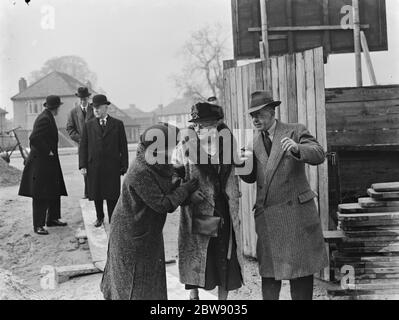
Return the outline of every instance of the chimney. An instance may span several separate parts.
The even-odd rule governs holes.
[[[27,80],[26,82],[25,78],[22,77],[19,81],[19,93],[20,93],[25,90],[27,89]]]

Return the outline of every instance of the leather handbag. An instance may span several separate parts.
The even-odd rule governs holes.
[[[192,233],[194,234],[198,234],[207,236],[212,237],[216,237],[218,236],[219,228],[220,227],[222,218],[221,217],[213,216],[199,215],[195,215],[194,217],[193,215],[192,228]]]

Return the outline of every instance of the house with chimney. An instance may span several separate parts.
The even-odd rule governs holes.
[[[70,139],[66,130],[67,119],[71,109],[78,105],[79,101],[75,95],[78,87],[84,86],[88,86],[71,76],[62,72],[54,71],[28,86],[27,82],[23,77],[19,81],[19,93],[12,97],[14,116],[14,127],[20,127],[19,136],[21,136],[21,141],[24,146],[28,146],[28,138],[32,130],[35,119],[43,111],[43,104],[47,96],[52,94],[60,96],[63,103],[58,114],[55,118],[59,131],[59,147],[66,147],[76,146],[77,145]],[[130,116],[113,104],[109,106],[109,115],[124,122],[127,138],[129,143],[134,143],[139,141],[139,128]],[[97,93],[90,88],[93,95]],[[112,97],[109,98],[112,103]]]

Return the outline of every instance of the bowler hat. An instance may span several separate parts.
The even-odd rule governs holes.
[[[45,107],[50,110],[55,109],[59,107],[63,104],[61,101],[59,96],[54,95],[50,95],[46,97],[46,102],[42,105]]]
[[[249,115],[250,114],[256,112],[266,107],[274,108],[280,105],[281,105],[281,101],[274,101],[273,98],[268,92],[264,91],[257,91],[253,93],[252,92],[251,97],[250,106],[248,110]]]
[[[157,124],[153,125],[146,129],[140,137],[140,141],[142,145],[146,148],[157,140],[157,136],[154,136],[154,133],[158,134],[163,134],[163,140],[166,144],[164,146],[158,145],[158,151],[164,151],[168,149],[168,148],[172,148],[176,146],[178,142],[178,137],[180,130],[176,127],[167,123],[160,122]],[[176,139],[174,142],[170,137],[172,137]],[[173,143],[170,147],[169,143]],[[154,131],[158,130],[158,132]]]
[[[194,122],[212,120],[219,120],[223,118],[223,109],[219,106],[215,104],[206,102],[201,102],[192,106],[191,115],[192,119],[188,121],[190,122]]]
[[[78,97],[83,98],[91,96],[91,94],[88,89],[87,87],[79,87],[78,90],[78,92],[74,94]]]
[[[98,107],[102,105],[109,105],[112,103],[108,101],[106,96],[101,94],[99,94],[94,96],[93,95],[92,105],[94,108]]]

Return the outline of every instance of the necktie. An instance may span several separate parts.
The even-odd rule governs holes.
[[[82,112],[83,112],[85,119],[86,117],[86,112],[87,114],[86,109],[87,108],[82,108]]]
[[[263,132],[262,137],[263,135],[263,140],[267,154],[268,154],[269,157],[271,152],[272,146],[272,142],[269,136],[269,132],[268,131],[264,131],[266,132]]]
[[[100,119],[100,125],[103,131],[104,131],[106,126],[106,122],[105,119]]]

